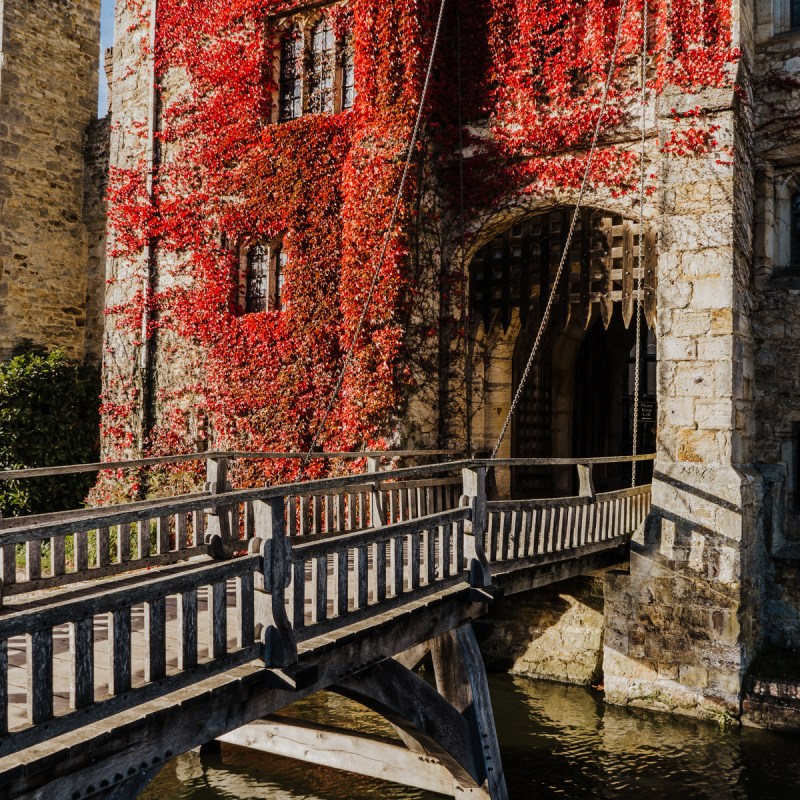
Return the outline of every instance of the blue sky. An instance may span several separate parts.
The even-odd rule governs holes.
[[[102,0],[101,37],[101,58],[99,90],[98,112],[101,117],[105,115],[107,107],[107,85],[105,75],[103,69],[103,56],[105,49],[113,45],[114,7],[114,0]]]

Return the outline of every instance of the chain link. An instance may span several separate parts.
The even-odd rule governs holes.
[[[638,271],[636,285],[636,329],[633,419],[632,432],[632,454],[634,458],[638,453],[640,395],[641,367],[642,309],[642,294],[644,267],[645,236],[644,229],[644,212],[646,169],[646,94],[648,19],[648,0],[644,0],[642,15],[642,43],[640,80],[641,84],[641,144],[640,167],[639,208],[639,234]],[[631,466],[631,484],[634,488],[637,483],[637,461],[632,461]]]
[[[532,368],[551,314],[559,284],[569,253],[578,217],[585,195],[594,155],[597,145],[611,85],[616,68],[623,26],[629,0],[623,0],[608,72],[601,97],[600,109],[594,129],[586,165],[564,248],[540,325],[530,354],[511,405],[490,458],[494,459],[504,439]]]

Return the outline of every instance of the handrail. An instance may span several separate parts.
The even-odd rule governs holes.
[[[71,511],[6,519],[7,527],[0,528],[0,545],[27,541],[32,538],[43,539],[62,533],[115,525],[135,521],[145,510],[151,516],[186,513],[207,508],[211,499],[217,507],[303,494],[307,495],[320,494],[332,489],[348,488],[365,484],[365,474],[356,474],[272,486],[226,491],[210,495],[206,492],[172,498],[159,499],[88,509],[81,514]],[[538,459],[468,460],[438,463],[415,467],[409,467],[369,474],[369,483],[378,488],[406,479],[429,477],[452,471],[480,467],[529,465],[546,466],[589,466],[612,463],[624,463],[654,459],[655,455],[638,456],[556,459]]]
[[[210,451],[206,452],[93,463],[6,470],[0,470],[0,480],[17,480],[113,470],[222,459],[246,460],[299,460],[309,458],[308,454],[293,453],[231,451]],[[483,463],[487,466],[553,466],[583,464],[628,463],[655,459],[655,454],[644,455],[579,458],[549,458],[471,459],[471,463]],[[362,459],[444,457],[457,457],[461,460],[467,456],[463,451],[447,450],[395,450],[389,451],[339,452],[315,453],[310,456],[311,460],[328,459],[352,461]]]
[[[82,464],[7,470],[0,470],[0,480],[14,480],[105,471],[110,470],[135,468],[185,462],[224,459],[273,460],[329,459],[344,460],[358,460],[364,458],[415,458],[441,456],[465,456],[464,452],[449,450],[406,450],[400,451],[335,452],[307,454],[301,453],[257,452],[239,451],[212,451],[135,459]]]

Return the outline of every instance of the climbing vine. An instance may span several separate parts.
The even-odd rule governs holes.
[[[160,91],[159,158],[149,193],[147,161],[113,170],[109,200],[115,258],[133,265],[125,301],[109,310],[119,335],[128,335],[137,348],[146,336],[164,363],[180,362],[180,370],[156,389],[157,414],[146,441],[140,442],[132,420],[144,388],[121,363],[107,375],[103,416],[106,453],[121,454],[139,446],[156,453],[201,448],[212,435],[214,447],[298,452],[309,446],[337,378],[369,288],[384,235],[391,237],[374,296],[337,404],[320,438],[326,450],[382,447],[388,442],[412,380],[405,356],[412,310],[425,300],[409,266],[417,225],[434,204],[425,199],[434,173],[442,208],[457,205],[457,142],[467,144],[465,209],[472,218],[500,199],[578,185],[585,165],[587,140],[595,122],[620,8],[617,0],[450,0],[426,116],[426,137],[400,207],[399,226],[387,231],[439,9],[439,0],[350,0],[312,13],[330,14],[337,39],[354,41],[356,98],[353,109],[337,114],[309,114],[283,124],[272,124],[272,104],[277,92],[272,66],[280,38],[281,12],[297,4],[283,0],[159,0],[154,57]],[[684,93],[730,84],[732,62],[730,4],[719,0],[658,0],[650,5],[651,93],[675,85]],[[620,63],[602,124],[607,140],[597,152],[591,174],[592,185],[625,194],[635,185],[639,152],[630,144],[610,144],[613,134],[630,129],[637,119],[636,55],[640,49],[642,0],[630,0],[620,43]],[[287,257],[284,311],[243,314],[237,303],[241,247],[280,237]],[[660,146],[678,157],[714,148],[714,132],[699,112]],[[125,0],[135,23],[129,35],[141,38],[142,66],[150,55],[149,6],[141,0]],[[142,289],[146,247],[155,249],[159,280],[151,293]],[[298,467],[278,461],[272,469],[289,478]],[[147,123],[135,121],[132,134],[145,139]],[[459,132],[457,105],[467,126]]]

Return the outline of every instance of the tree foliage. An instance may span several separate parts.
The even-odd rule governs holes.
[[[98,457],[99,431],[99,377],[97,369],[70,362],[59,349],[49,353],[29,349],[0,366],[0,469],[13,469],[55,466],[96,461]],[[91,473],[83,475],[0,482],[0,512],[5,516],[47,512],[80,507],[95,477]]]

